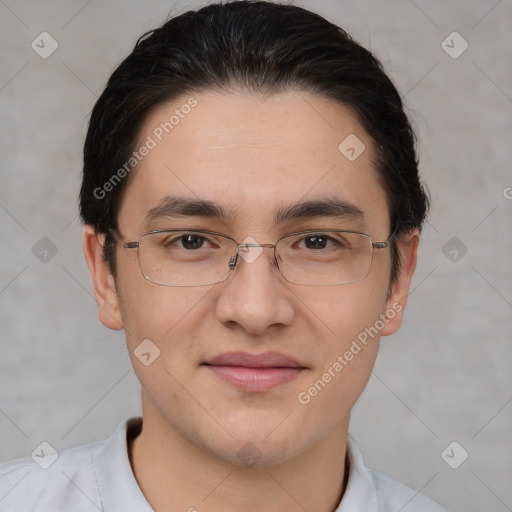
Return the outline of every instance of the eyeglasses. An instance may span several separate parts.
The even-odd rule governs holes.
[[[349,284],[364,280],[370,272],[374,249],[383,249],[389,246],[394,234],[384,242],[374,242],[368,234],[352,231],[331,229],[302,231],[283,236],[275,244],[239,243],[228,236],[218,232],[180,229],[156,230],[144,234],[136,241],[123,243],[124,249],[136,249],[140,268],[145,279],[157,285],[177,287],[192,287],[213,285],[225,281],[233,272],[240,258],[251,264],[262,252],[264,248],[273,248],[275,265],[285,280],[291,283],[300,285],[323,286]]]

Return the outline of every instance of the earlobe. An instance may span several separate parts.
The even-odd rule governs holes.
[[[84,226],[83,241],[83,246],[84,254],[92,279],[96,301],[98,305],[98,315],[101,322],[107,327],[114,330],[119,330],[123,328],[122,320],[119,307],[119,302],[114,279],[106,262],[103,256],[103,246],[105,238],[104,234],[97,233],[91,225]]]
[[[393,286],[386,303],[386,314],[387,320],[385,326],[380,333],[383,337],[394,333],[400,328],[405,310],[411,282],[416,267],[417,259],[417,252],[420,236],[417,228],[401,236],[399,244],[399,248],[401,257],[401,263],[397,279]]]

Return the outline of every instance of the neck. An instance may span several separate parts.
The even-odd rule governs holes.
[[[144,414],[143,428],[139,436],[129,443],[130,460],[134,474],[142,491],[152,508],[157,512],[167,511],[172,504],[172,510],[222,512],[243,510],[249,512],[265,510],[265,512],[314,510],[320,512],[332,512],[336,510],[344,491],[348,472],[345,467],[346,443],[348,421],[334,430],[298,455],[281,463],[269,465],[240,466],[218,457],[191,440],[184,437],[161,418]]]

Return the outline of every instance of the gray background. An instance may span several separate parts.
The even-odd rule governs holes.
[[[422,173],[432,192],[432,214],[424,235],[404,327],[392,338],[384,338],[375,371],[353,414],[351,430],[370,466],[396,477],[455,511],[512,511],[512,352],[510,338],[512,323],[511,223],[512,203],[511,138],[512,131],[511,0],[450,1],[301,1],[294,3],[313,9],[341,25],[380,58],[403,94],[419,138]],[[0,1],[1,72],[0,271],[0,461],[29,454],[44,439],[58,450],[108,436],[123,418],[140,412],[139,387],[131,368],[122,333],[109,331],[98,322],[90,280],[82,254],[77,202],[81,168],[81,151],[89,113],[115,65],[130,52],[138,36],[167,18],[205,2],[71,1],[20,2]],[[42,59],[30,46],[42,31],[48,31],[60,46],[48,59]],[[456,30],[470,46],[459,58],[451,57],[441,43]],[[51,240],[58,252],[41,262],[32,249],[44,236]],[[457,469],[450,468],[440,454],[454,440],[461,445],[448,453],[454,465],[466,449],[470,457]],[[449,39],[452,53],[461,51],[461,40]]]

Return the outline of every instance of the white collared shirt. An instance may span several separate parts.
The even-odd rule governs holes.
[[[128,455],[127,432],[140,432],[142,418],[135,417],[121,422],[111,437],[107,440],[90,443],[62,451],[54,461],[49,448],[42,447],[34,456],[36,463],[31,457],[0,464],[0,512],[153,512],[142,492],[133,474]],[[353,440],[349,435],[347,446],[349,469],[349,478],[342,500],[335,512],[446,512],[443,508],[424,496],[390,477],[367,469]],[[46,469],[41,468],[51,463]]]

